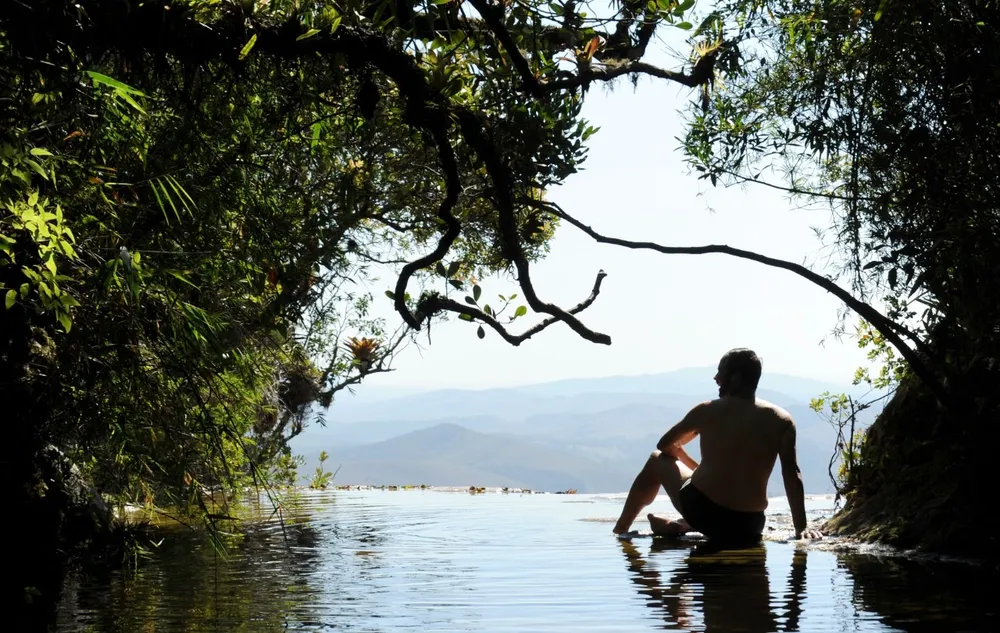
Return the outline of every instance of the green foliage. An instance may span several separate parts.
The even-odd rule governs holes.
[[[559,220],[537,203],[586,159],[585,141],[598,131],[580,117],[585,90],[592,81],[610,81],[640,59],[659,25],[692,28],[686,18],[694,2],[630,2],[606,32],[607,16],[589,16],[574,2],[521,1],[501,6],[475,0],[476,18],[454,3],[391,3],[385,0],[239,2],[203,0],[104,3],[86,0],[76,3],[0,3],[0,161],[0,284],[6,304],[0,315],[0,377],[15,423],[0,462],[19,465],[10,481],[25,477],[33,455],[49,442],[67,450],[102,490],[120,501],[181,505],[212,519],[209,500],[252,484],[292,482],[297,464],[287,446],[339,392],[390,366],[392,356],[409,338],[372,316],[371,282],[382,265],[402,265],[399,284],[385,294],[414,329],[450,311],[500,329],[535,309],[552,317],[534,330],[575,317],[540,300],[530,284],[529,264],[545,254]],[[496,272],[516,272],[526,296],[522,306],[514,295],[487,303],[478,280]],[[467,299],[464,311],[440,299],[451,293]]]
[[[316,468],[315,472],[310,482],[309,487],[313,489],[327,489],[335,474],[324,470],[324,462],[328,459],[328,455],[325,451],[321,451],[319,455],[319,464]]]
[[[692,110],[684,148],[694,169],[713,182],[768,182],[807,202],[828,201],[835,216],[829,234],[842,257],[840,273],[863,298],[884,303],[886,315],[940,376],[948,376],[953,391],[980,390],[1000,366],[1000,344],[991,307],[1000,302],[1000,283],[996,272],[1000,254],[994,232],[1000,215],[995,174],[1000,163],[1000,127],[982,122],[1000,120],[1000,72],[995,61],[1000,58],[1000,6],[992,2],[959,1],[940,6],[932,3],[824,0],[731,0],[716,6],[726,46],[722,91],[716,92],[709,111]],[[882,376],[858,378],[879,385],[898,378],[898,362],[891,357]]]
[[[0,264],[13,267],[18,264],[18,254],[25,263],[20,266],[18,271],[25,281],[16,288],[8,288],[0,281],[0,291],[5,297],[5,309],[10,310],[19,299],[26,302],[29,309],[51,312],[65,332],[69,332],[72,323],[71,309],[80,304],[65,287],[65,283],[73,280],[69,277],[59,274],[58,263],[61,259],[72,261],[78,258],[73,247],[73,232],[64,224],[62,208],[56,205],[53,211],[48,210],[49,201],[40,198],[37,191],[31,191],[25,200],[7,200],[5,204],[8,215],[0,220],[7,227],[6,234],[0,233],[0,254],[6,261],[0,260]]]
[[[872,377],[870,368],[864,367],[858,368],[853,379],[854,386],[864,383],[878,390],[895,389],[905,377],[907,372],[906,364],[886,341],[884,337],[876,331],[868,324],[862,321],[858,324],[857,339],[859,348],[868,348],[867,357],[878,369],[876,374]]]
[[[601,272],[589,300],[567,312],[539,298],[530,282],[530,264],[544,256],[559,221],[543,203],[545,192],[579,169],[595,129],[580,114],[590,84],[650,71],[642,56],[663,25],[705,37],[692,74],[673,73],[684,85],[709,89],[717,49],[713,33],[691,21],[692,2],[629,0],[598,16],[572,1],[398,3],[385,0],[235,2],[228,0],[42,2],[0,3],[0,139],[5,169],[0,175],[0,283],[6,301],[0,319],[0,380],[11,425],[0,455],[4,478],[17,490],[41,447],[52,442],[66,451],[115,502],[175,505],[210,522],[231,520],[234,493],[252,485],[292,485],[300,462],[287,446],[342,391],[391,366],[392,356],[409,338],[373,316],[370,289],[382,266],[395,266],[401,277],[386,294],[409,326],[417,329],[448,312],[458,313],[484,339],[487,326],[514,345],[553,323],[565,322],[588,339],[608,342],[576,320],[600,290]],[[501,271],[517,278],[521,292],[495,298],[479,280]],[[547,315],[518,337],[503,329],[531,312]],[[323,456],[311,484],[322,489],[332,481]]]
[[[836,467],[836,476],[831,471],[831,479],[839,496],[851,487],[851,476],[864,466],[862,451],[868,428],[858,428],[858,414],[891,396],[908,375],[906,365],[884,338],[866,322],[860,321],[857,327],[857,342],[859,348],[868,350],[866,355],[873,367],[860,367],[856,370],[852,385],[866,384],[879,393],[867,400],[856,401],[845,393],[836,394],[826,391],[810,401],[809,407],[837,430],[836,446],[830,464],[831,470]],[[872,368],[877,372],[872,377]]]

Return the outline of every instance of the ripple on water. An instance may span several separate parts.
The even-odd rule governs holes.
[[[407,630],[434,631],[633,631],[659,629],[690,631],[987,631],[999,628],[991,591],[997,577],[969,566],[826,550],[782,541],[788,536],[787,505],[776,499],[767,515],[772,537],[760,547],[735,553],[693,557],[691,542],[653,539],[618,540],[607,525],[615,520],[624,495],[542,495],[424,491],[316,491],[301,495],[295,521],[261,523],[228,543],[224,558],[195,534],[172,536],[137,573],[100,579],[77,576],[68,580],[54,630],[95,632]],[[833,511],[830,498],[809,499],[811,517]],[[661,496],[650,510],[671,516],[669,502]]]

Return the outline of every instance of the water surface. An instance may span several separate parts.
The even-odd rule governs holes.
[[[97,578],[81,576],[69,578],[54,630],[89,632],[315,631],[643,631],[661,629],[680,631],[854,631],[991,631],[1000,628],[994,605],[996,576],[962,563],[921,562],[893,556],[834,551],[829,542],[808,547],[789,541],[787,505],[776,499],[770,507],[767,540],[759,549],[694,557],[691,542],[646,538],[619,540],[609,533],[624,495],[555,495],[372,490],[302,493],[302,520],[265,523],[230,541],[225,558],[200,536],[186,533],[169,538],[138,571]],[[831,513],[831,500],[822,496],[808,501],[812,517]],[[651,509],[671,515],[669,501],[662,495]]]

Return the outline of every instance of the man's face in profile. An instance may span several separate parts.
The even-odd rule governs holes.
[[[715,375],[714,379],[719,389],[719,397],[725,397],[728,393],[732,377],[728,372],[727,367],[727,359],[723,358],[719,363],[716,375]]]

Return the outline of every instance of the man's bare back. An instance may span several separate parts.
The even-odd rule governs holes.
[[[721,398],[695,407],[696,424],[701,446],[701,463],[692,476],[692,483],[707,496],[718,504],[735,511],[754,512],[763,511],[767,506],[767,484],[780,450],[783,436],[793,424],[790,415],[779,407],[761,399],[749,400],[733,398]]]

